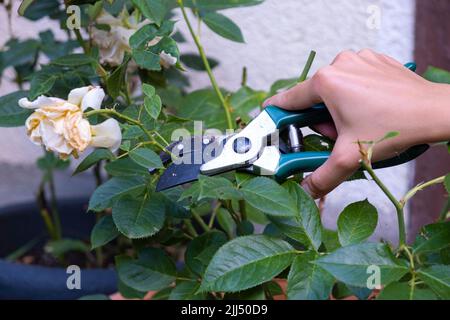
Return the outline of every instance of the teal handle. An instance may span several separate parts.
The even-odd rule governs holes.
[[[301,128],[302,127],[311,126],[317,124],[326,122],[332,120],[332,118],[325,105],[326,104],[321,103],[314,106],[305,110],[297,111],[288,111],[272,105],[266,107],[265,110],[274,122],[277,129],[281,129],[286,126],[294,124]]]
[[[322,165],[330,157],[330,152],[299,152],[297,153],[282,154],[280,159],[278,168],[274,178],[279,181],[283,181],[294,174],[301,172],[312,172]],[[411,161],[428,150],[429,146],[427,145],[419,145],[411,148],[396,157],[390,159],[377,162],[372,164],[373,169],[377,169],[395,166]]]

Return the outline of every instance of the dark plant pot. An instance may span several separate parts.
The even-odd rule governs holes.
[[[69,290],[66,283],[69,276],[64,268],[53,268],[41,266],[13,263],[0,259],[0,299],[76,299],[83,296],[93,294],[110,294],[117,291],[117,275],[113,269],[81,269],[81,289],[75,289]],[[0,208],[0,257],[4,257],[32,240],[41,237],[43,240],[46,234],[45,227],[35,203],[32,202]],[[88,239],[91,230],[95,223],[95,215],[86,212],[87,199],[71,199],[59,201],[59,209],[64,236],[77,239]]]

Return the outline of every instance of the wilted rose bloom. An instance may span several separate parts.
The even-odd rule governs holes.
[[[25,125],[31,141],[38,145],[44,145],[47,150],[59,153],[61,158],[66,158],[71,155],[76,157],[89,146],[110,148],[113,152],[117,150],[121,141],[121,135],[120,128],[116,120],[110,119],[96,126],[91,126],[88,121],[83,116],[83,111],[89,108],[96,109],[100,109],[102,101],[105,95],[104,91],[99,87],[88,86],[75,89],[70,92],[67,101],[59,98],[41,96],[33,101],[23,98],[19,100],[19,105],[24,108],[35,110],[26,121]],[[105,128],[102,130],[95,129],[98,127]]]
[[[134,15],[130,16],[126,10],[123,10],[118,17],[114,17],[103,9],[96,20],[97,24],[104,25],[109,25],[110,31],[93,28],[93,32],[92,34],[94,43],[100,48],[100,59],[102,63],[106,63],[112,66],[117,66],[122,63],[125,53],[127,52],[131,53],[129,42],[130,37],[139,29],[152,21],[147,20],[138,23]],[[160,52],[160,63],[164,68],[168,68],[171,66],[176,64],[177,58],[164,51]],[[158,36],[146,43],[147,47],[151,47],[159,43],[162,38]]]
[[[134,16],[130,16],[126,10],[123,10],[118,17],[114,17],[103,9],[96,20],[97,24],[104,25],[109,25],[110,31],[93,28],[93,40],[100,50],[101,63],[107,63],[112,66],[116,66],[121,64],[123,60],[125,52],[131,52],[131,49],[129,45],[129,39],[134,33],[149,21],[145,21],[138,23]]]

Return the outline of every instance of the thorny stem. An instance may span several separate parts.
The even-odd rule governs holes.
[[[56,195],[55,185],[54,181],[53,170],[49,168],[48,172],[50,195],[51,201],[50,199],[52,215],[54,226],[55,232],[57,239],[61,239],[62,235],[61,224],[60,218],[57,206]]]
[[[206,224],[201,216],[193,209],[191,209],[191,210],[193,217],[202,228],[205,232],[207,232],[211,231],[210,227]]]
[[[400,202],[401,203],[404,205],[408,202],[409,199],[413,197],[416,193],[428,187],[436,184],[440,184],[444,182],[445,176],[443,176],[418,185],[409,191],[407,193]]]
[[[234,128],[232,119],[231,114],[230,108],[222,93],[212,72],[210,65],[208,61],[203,47],[197,34],[195,33],[187,15],[183,2],[183,0],[177,0],[178,4],[180,8],[184,19],[187,25],[191,35],[196,45],[210,80],[213,87],[224,109],[226,115],[227,123],[229,130]]]
[[[399,247],[401,248],[405,246],[406,240],[406,231],[404,217],[404,207],[395,197],[378,177],[375,173],[368,159],[362,159],[361,164],[380,188],[383,192],[389,199],[396,209],[397,217],[398,221],[399,237]]]
[[[139,127],[146,135],[149,139],[151,141],[162,150],[165,150],[165,147],[163,146],[158,142],[157,142],[150,132],[145,127],[140,121],[131,118],[120,113],[113,109],[97,109],[99,110],[94,110],[86,112],[85,115],[87,117],[93,116],[99,114],[109,116],[116,117],[125,121],[132,124],[139,126]]]
[[[245,204],[245,200],[239,200],[238,202],[239,206],[239,210],[242,220],[247,220],[247,216]]]
[[[213,210],[209,221],[208,226],[211,229],[213,226],[214,222],[217,215],[218,211],[222,205],[221,201],[220,203],[219,201],[216,206],[215,206]]]
[[[191,221],[189,219],[185,219],[184,222],[185,225],[188,233],[194,238],[198,237],[198,234],[193,226]]]

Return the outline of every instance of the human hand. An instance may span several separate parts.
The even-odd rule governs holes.
[[[328,161],[305,179],[301,186],[315,198],[322,197],[348,178],[359,168],[360,153],[356,141],[374,141],[392,131],[399,131],[399,136],[381,142],[374,147],[373,161],[388,159],[417,144],[436,142],[450,139],[450,86],[432,83],[412,72],[390,57],[366,49],[357,53],[350,51],[341,52],[330,65],[321,69],[311,78],[282,93],[276,95],[265,101],[264,106],[275,105],[288,110],[306,109],[319,102],[325,102],[333,119],[333,123],[326,123],[314,127],[314,129],[337,141]]]

